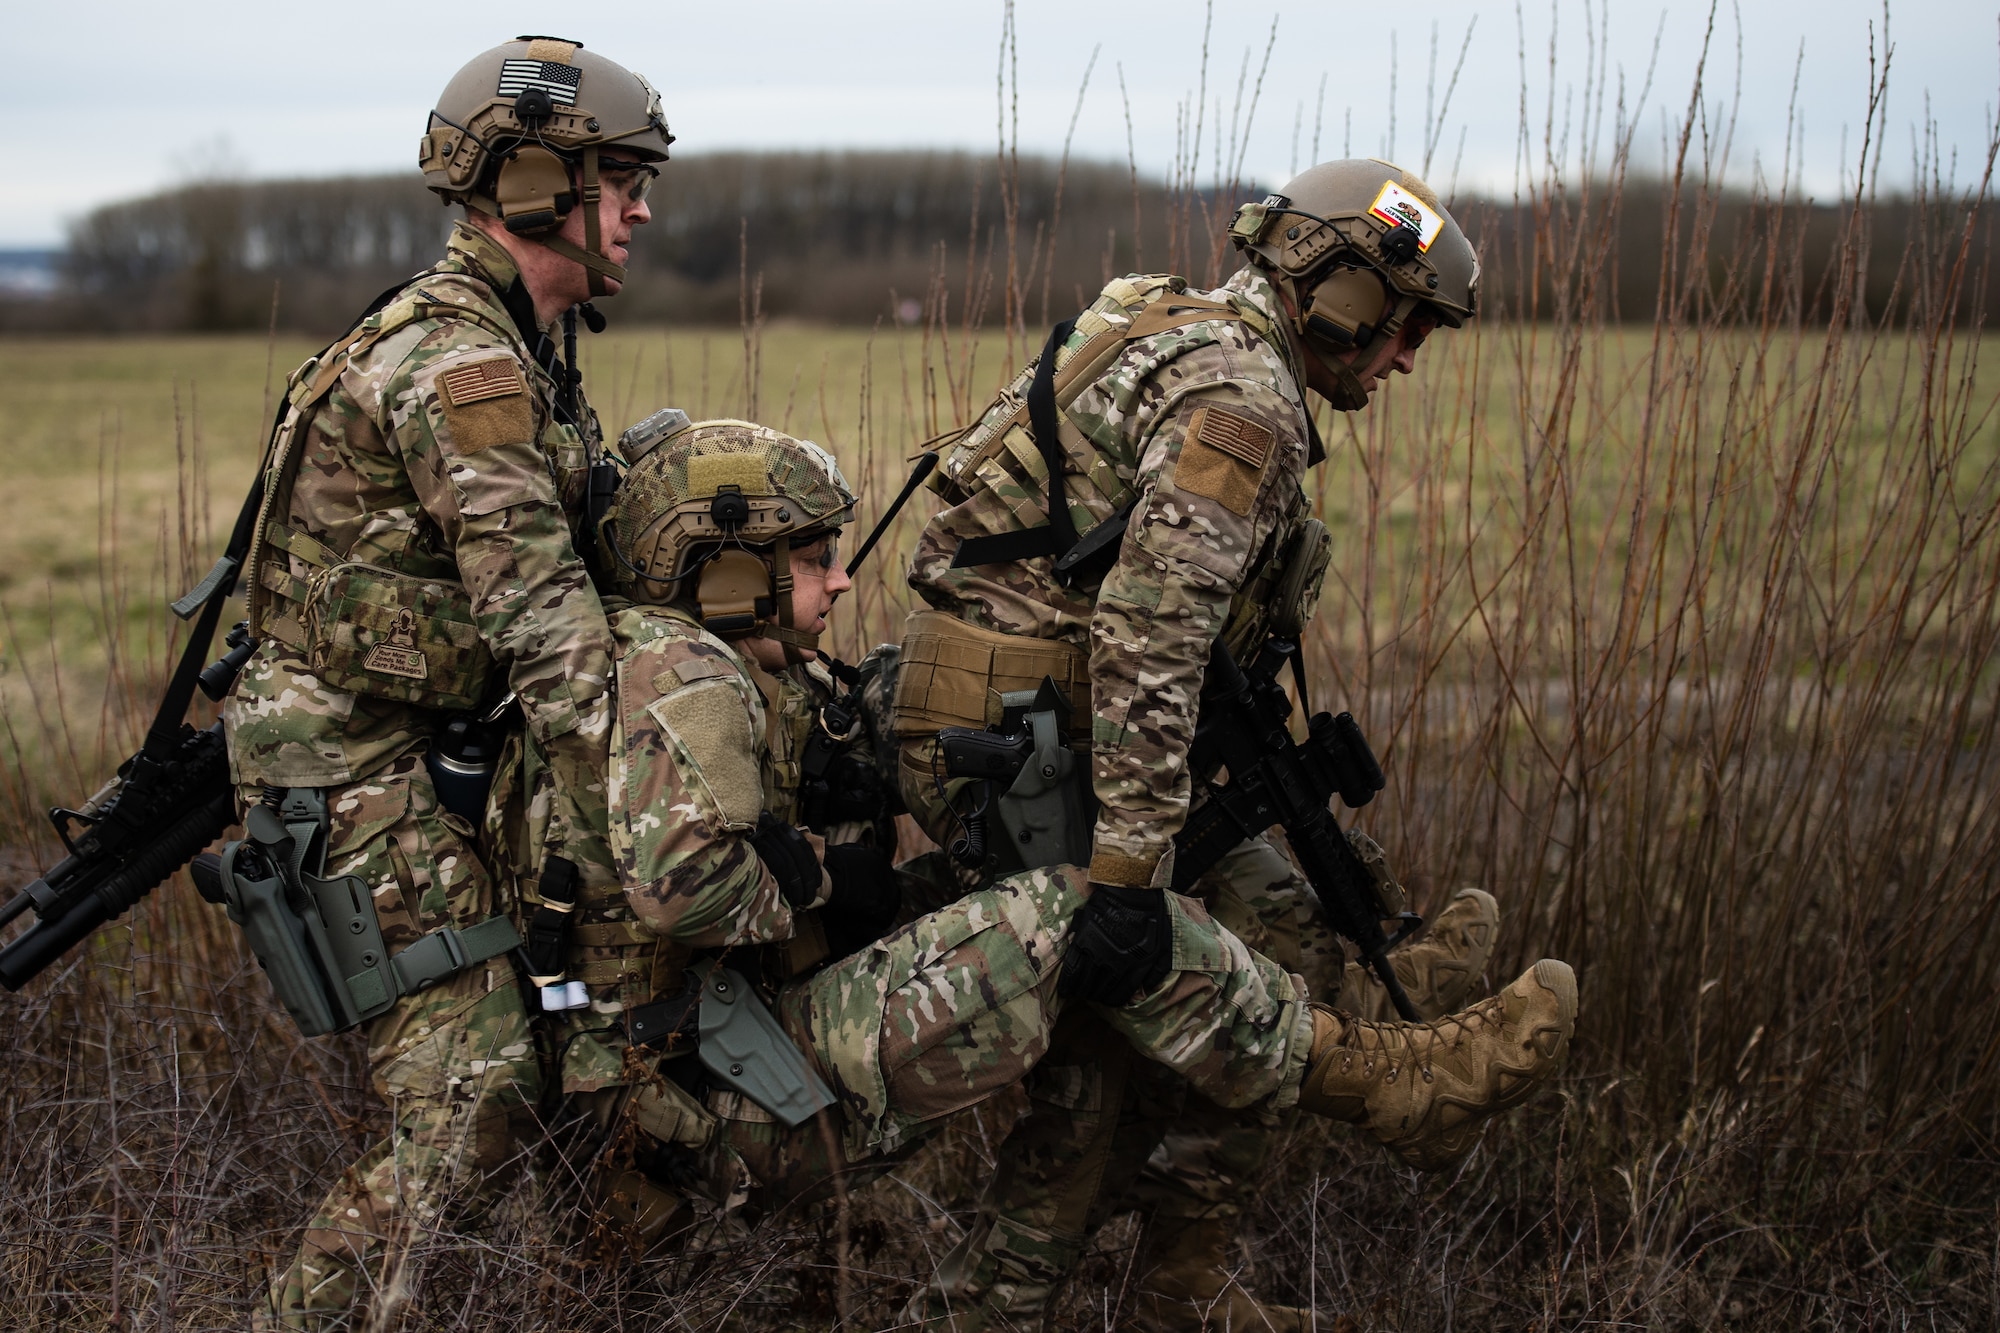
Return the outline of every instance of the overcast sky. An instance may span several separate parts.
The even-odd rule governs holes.
[[[7,140],[0,180],[0,247],[60,244],[65,223],[98,204],[218,171],[255,177],[409,170],[430,103],[459,63],[516,33],[552,31],[644,72],[660,90],[680,151],[791,147],[995,147],[1001,4],[969,0],[653,5],[580,9],[502,2],[457,6],[351,0],[338,6],[114,0],[104,3],[22,5],[8,25],[19,52],[0,99]],[[1519,169],[1523,102],[1537,159],[1550,116],[1572,162],[1591,135],[1608,147],[1620,92],[1640,123],[1635,160],[1657,167],[1667,126],[1687,112],[1709,8],[1703,3],[1622,1],[1606,10],[1568,1],[1513,7],[1465,0],[1283,4],[1239,0],[1218,7],[1211,42],[1200,179],[1213,175],[1218,119],[1226,148],[1246,52],[1253,81],[1274,19],[1278,36],[1246,143],[1245,173],[1270,185],[1318,157],[1383,153],[1422,167],[1428,86],[1435,106],[1470,31],[1470,53],[1446,111],[1430,171],[1434,181],[1510,191]],[[1080,0],[1022,0],[1017,9],[1019,141],[1024,151],[1060,152],[1093,49],[1098,52],[1074,138],[1077,155],[1124,161],[1127,149],[1121,68],[1140,168],[1164,174],[1176,160],[1177,116],[1200,80],[1204,6],[1196,0],[1094,5]],[[1774,179],[1786,154],[1788,110],[1797,69],[1795,154],[1806,190],[1828,198],[1853,176],[1866,114],[1870,22],[1880,56],[1883,8],[1867,0],[1750,1],[1718,8],[1706,90],[1711,126],[1735,112],[1729,174],[1741,183],[1757,165]],[[1962,179],[1978,176],[2000,84],[2000,10],[1955,0],[1904,0],[1890,10],[1891,65],[1883,180],[1907,182],[1919,127],[1928,119]],[[1601,67],[1610,77],[1585,109],[1586,92]]]

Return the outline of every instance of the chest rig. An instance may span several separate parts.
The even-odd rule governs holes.
[[[338,552],[289,524],[291,501],[315,419],[353,361],[386,339],[422,321],[441,319],[476,324],[518,352],[521,333],[501,315],[447,291],[453,285],[483,282],[449,272],[425,279],[405,290],[342,341],[302,365],[288,380],[287,405],[266,451],[259,508],[246,561],[249,574],[247,637],[274,641],[298,654],[332,688],[442,710],[470,710],[488,698],[496,663],[478,628],[452,552],[430,548],[417,530],[365,536],[348,552]],[[576,427],[553,420],[539,386],[529,394],[538,419],[537,440],[567,511],[577,512],[588,490],[588,448]]]
[[[1096,442],[1066,416],[1070,405],[1107,375],[1134,342],[1177,331],[1183,339],[1134,372],[1152,376],[1176,358],[1218,339],[1217,324],[1242,323],[1276,348],[1288,347],[1284,332],[1252,303],[1192,295],[1178,276],[1141,275],[1115,279],[1075,321],[1057,325],[1041,354],[962,434],[942,447],[929,485],[949,506],[961,505],[983,491],[1045,491],[1049,523],[1035,528],[966,538],[953,556],[952,568],[1053,557],[1053,578],[1061,587],[1089,590],[1115,561],[1137,495]],[[1003,696],[1032,693],[1049,677],[1071,704],[1065,735],[1074,746],[1087,743],[1091,710],[1086,654],[1077,645],[1002,633],[969,625],[953,614],[918,608],[906,626],[895,704],[898,732],[905,737],[927,736],[947,727],[987,728],[999,722]],[[1278,619],[1310,619],[1331,548],[1323,525],[1305,517],[1307,505],[1301,493],[1288,519],[1272,534],[1233,604],[1222,637],[1238,649],[1259,640],[1278,602],[1288,603]],[[1316,427],[1307,413],[1309,467],[1324,456]],[[1075,509],[1107,515],[1079,533]]]

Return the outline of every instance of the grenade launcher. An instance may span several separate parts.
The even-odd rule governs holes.
[[[262,491],[261,474],[239,515],[226,552],[197,586],[172,605],[175,614],[196,623],[141,749],[118,768],[116,776],[77,810],[55,808],[49,815],[69,854],[0,907],[0,929],[32,908],[37,920],[0,949],[0,985],[14,992],[97,928],[124,913],[237,822],[222,723],[198,730],[184,719],[197,686],[212,699],[221,700],[258,644],[240,623],[227,637],[228,653],[205,668],[202,664],[248,548]],[[198,873],[197,885],[211,901],[220,901],[220,884],[205,883]]]

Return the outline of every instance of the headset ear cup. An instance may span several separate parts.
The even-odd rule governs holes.
[[[1341,267],[1330,273],[1314,287],[1310,304],[1304,312],[1302,332],[1339,350],[1366,346],[1392,308],[1392,295],[1372,269]]]
[[[771,573],[760,558],[740,548],[722,550],[703,567],[697,586],[697,601],[704,628],[715,634],[742,634],[754,630],[758,621],[772,618],[775,609]]]
[[[516,235],[535,236],[557,229],[574,205],[575,197],[567,163],[553,152],[540,146],[527,145],[516,148],[500,165],[493,190],[504,226]]]

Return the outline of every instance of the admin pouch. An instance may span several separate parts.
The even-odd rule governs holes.
[[[344,563],[319,571],[308,584],[304,650],[315,673],[332,688],[441,709],[470,711],[485,699],[496,664],[475,623],[470,599],[462,585],[452,580],[417,577],[369,564]]]

